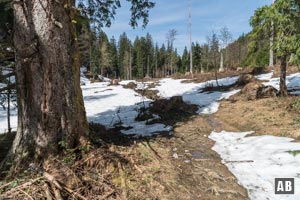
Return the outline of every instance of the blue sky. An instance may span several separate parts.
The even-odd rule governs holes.
[[[181,54],[184,47],[189,45],[188,12],[189,5],[188,0],[153,0],[157,5],[150,11],[149,24],[144,30],[140,25],[137,29],[133,29],[128,25],[130,17],[129,4],[126,0],[121,0],[122,6],[117,12],[114,22],[110,28],[104,28],[104,30],[110,39],[113,35],[117,40],[122,32],[126,32],[127,36],[133,41],[136,36],[144,36],[148,32],[152,35],[154,42],[158,42],[159,45],[166,42],[166,35],[169,29],[175,29],[179,32],[173,45],[178,49],[178,53]],[[192,36],[194,42],[204,43],[206,36],[211,34],[212,30],[218,34],[221,27],[227,26],[229,30],[232,34],[234,39],[242,34],[250,31],[249,20],[257,8],[267,4],[271,4],[272,0],[191,0],[192,8]]]

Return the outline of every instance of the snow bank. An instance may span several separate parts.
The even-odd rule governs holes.
[[[163,79],[159,82],[160,86],[155,87],[159,92],[158,95],[164,98],[169,98],[175,96],[182,96],[184,101],[187,103],[192,104],[198,105],[199,108],[198,111],[199,114],[211,114],[217,112],[219,107],[219,103],[217,101],[228,98],[241,90],[235,90],[227,92],[200,92],[207,86],[217,86],[216,81],[209,81],[201,83],[182,83],[183,79],[176,80],[168,78],[169,79]],[[224,86],[233,84],[237,81],[238,77],[230,77],[229,78],[225,78],[217,80],[219,84]]]
[[[219,133],[213,131],[209,137],[209,138],[217,142],[212,149],[218,153],[219,153],[224,162],[229,169],[237,178],[240,184],[244,186],[248,191],[250,199],[255,200],[263,200],[267,199],[272,200],[300,200],[300,155],[294,156],[287,152],[293,150],[300,150],[300,142],[293,142],[293,139],[284,137],[267,136],[255,136],[245,137],[253,132],[236,133],[223,131]],[[295,178],[295,195],[275,195],[274,193],[275,187],[274,178]]]

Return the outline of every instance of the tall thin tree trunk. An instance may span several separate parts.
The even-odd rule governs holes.
[[[10,97],[11,93],[10,89],[8,89],[7,96],[7,100],[8,104],[7,109],[7,120],[8,134],[11,134],[11,129],[10,114]]]
[[[270,33],[271,32],[270,38],[270,42],[269,57],[269,65],[270,67],[274,67],[274,52],[273,48],[274,40],[274,23],[272,20],[271,25],[271,29]]]
[[[172,56],[172,51],[171,53],[171,58],[170,65],[171,67],[170,71],[171,69],[170,75],[174,74],[173,73],[173,65],[172,61],[173,63]]]
[[[147,57],[147,73],[146,77],[150,77],[149,72],[150,72],[149,65],[149,54]]]
[[[189,31],[190,47],[190,67],[189,71],[192,75],[193,73],[193,59],[192,44],[192,15],[191,8],[192,4],[191,6],[191,1],[189,1]]]
[[[288,96],[287,88],[286,83],[286,74],[287,60],[287,56],[285,55],[281,57],[281,64],[280,68],[281,66],[280,81],[280,96]]]
[[[132,49],[130,44],[130,49],[129,62],[129,72],[130,70],[129,75],[130,73],[129,78],[131,81],[132,77]]]
[[[14,3],[15,27],[14,42],[16,50],[16,77],[18,108],[18,125],[17,134],[8,158],[16,162],[16,166],[43,159],[50,155],[56,154],[61,149],[59,144],[63,143],[66,148],[72,148],[86,141],[86,136],[88,132],[88,127],[80,85],[79,60],[76,50],[76,33],[71,21],[74,17],[72,9],[73,4],[71,0],[56,1],[40,1],[25,0]]]
[[[224,72],[224,63],[223,52],[221,48],[220,55],[220,65],[219,72]]]
[[[217,87],[219,87],[218,80],[218,72],[217,59],[215,54],[214,56],[214,67],[215,71],[214,69],[215,73],[215,78]]]
[[[11,134],[11,129],[10,114],[10,108],[11,94],[10,83],[11,85],[10,77],[9,75],[8,80],[7,88],[8,86],[7,95],[7,104],[8,102],[7,109],[7,122],[8,134]]]
[[[157,52],[155,55],[155,78],[157,78],[159,73],[158,72],[158,65]]]

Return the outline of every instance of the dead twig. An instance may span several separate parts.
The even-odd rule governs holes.
[[[46,179],[55,186],[56,186],[56,188],[62,191],[63,190],[67,191],[68,193],[73,194],[83,200],[89,200],[80,194],[69,188],[65,186],[61,186],[61,185],[55,178],[55,177],[50,174],[46,172],[43,173],[45,174],[43,174]],[[61,197],[60,192],[56,191],[54,187],[53,186],[53,190],[56,195],[55,196],[56,198],[60,200],[60,199],[64,199],[59,197]]]
[[[63,189],[60,184],[56,181],[55,177],[50,174],[46,172],[44,172],[43,175],[49,182],[55,185],[58,189],[63,190]]]
[[[10,182],[5,184],[1,186],[0,185],[0,190],[12,184],[14,182],[12,181]]]
[[[25,194],[29,199],[34,200],[33,197],[28,194],[28,193],[21,189],[19,189],[17,190]]]
[[[4,193],[7,194],[11,194],[15,191],[18,191],[29,186],[38,181],[42,179],[44,177],[39,177],[35,179],[34,179],[23,184],[15,187],[11,189]]]
[[[104,200],[107,199],[107,198],[115,193],[115,190],[113,190],[111,191],[103,196],[103,197],[100,198],[100,200]]]
[[[49,187],[47,183],[44,184],[46,196],[47,200],[53,200]]]

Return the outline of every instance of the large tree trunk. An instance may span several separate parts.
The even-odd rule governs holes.
[[[45,158],[50,155],[57,154],[62,144],[65,148],[72,148],[84,141],[88,132],[88,125],[85,112],[80,84],[79,64],[76,49],[75,30],[71,22],[74,16],[72,9],[72,0],[55,1],[51,0],[24,0],[14,2],[15,26],[14,42],[16,50],[16,70],[17,86],[18,108],[18,127],[17,134],[10,152],[9,158],[16,162],[17,165],[24,161],[31,162]]]
[[[286,74],[287,60],[287,56],[282,56],[281,59],[281,66],[280,81],[280,96],[288,96],[287,88],[286,83]]]

